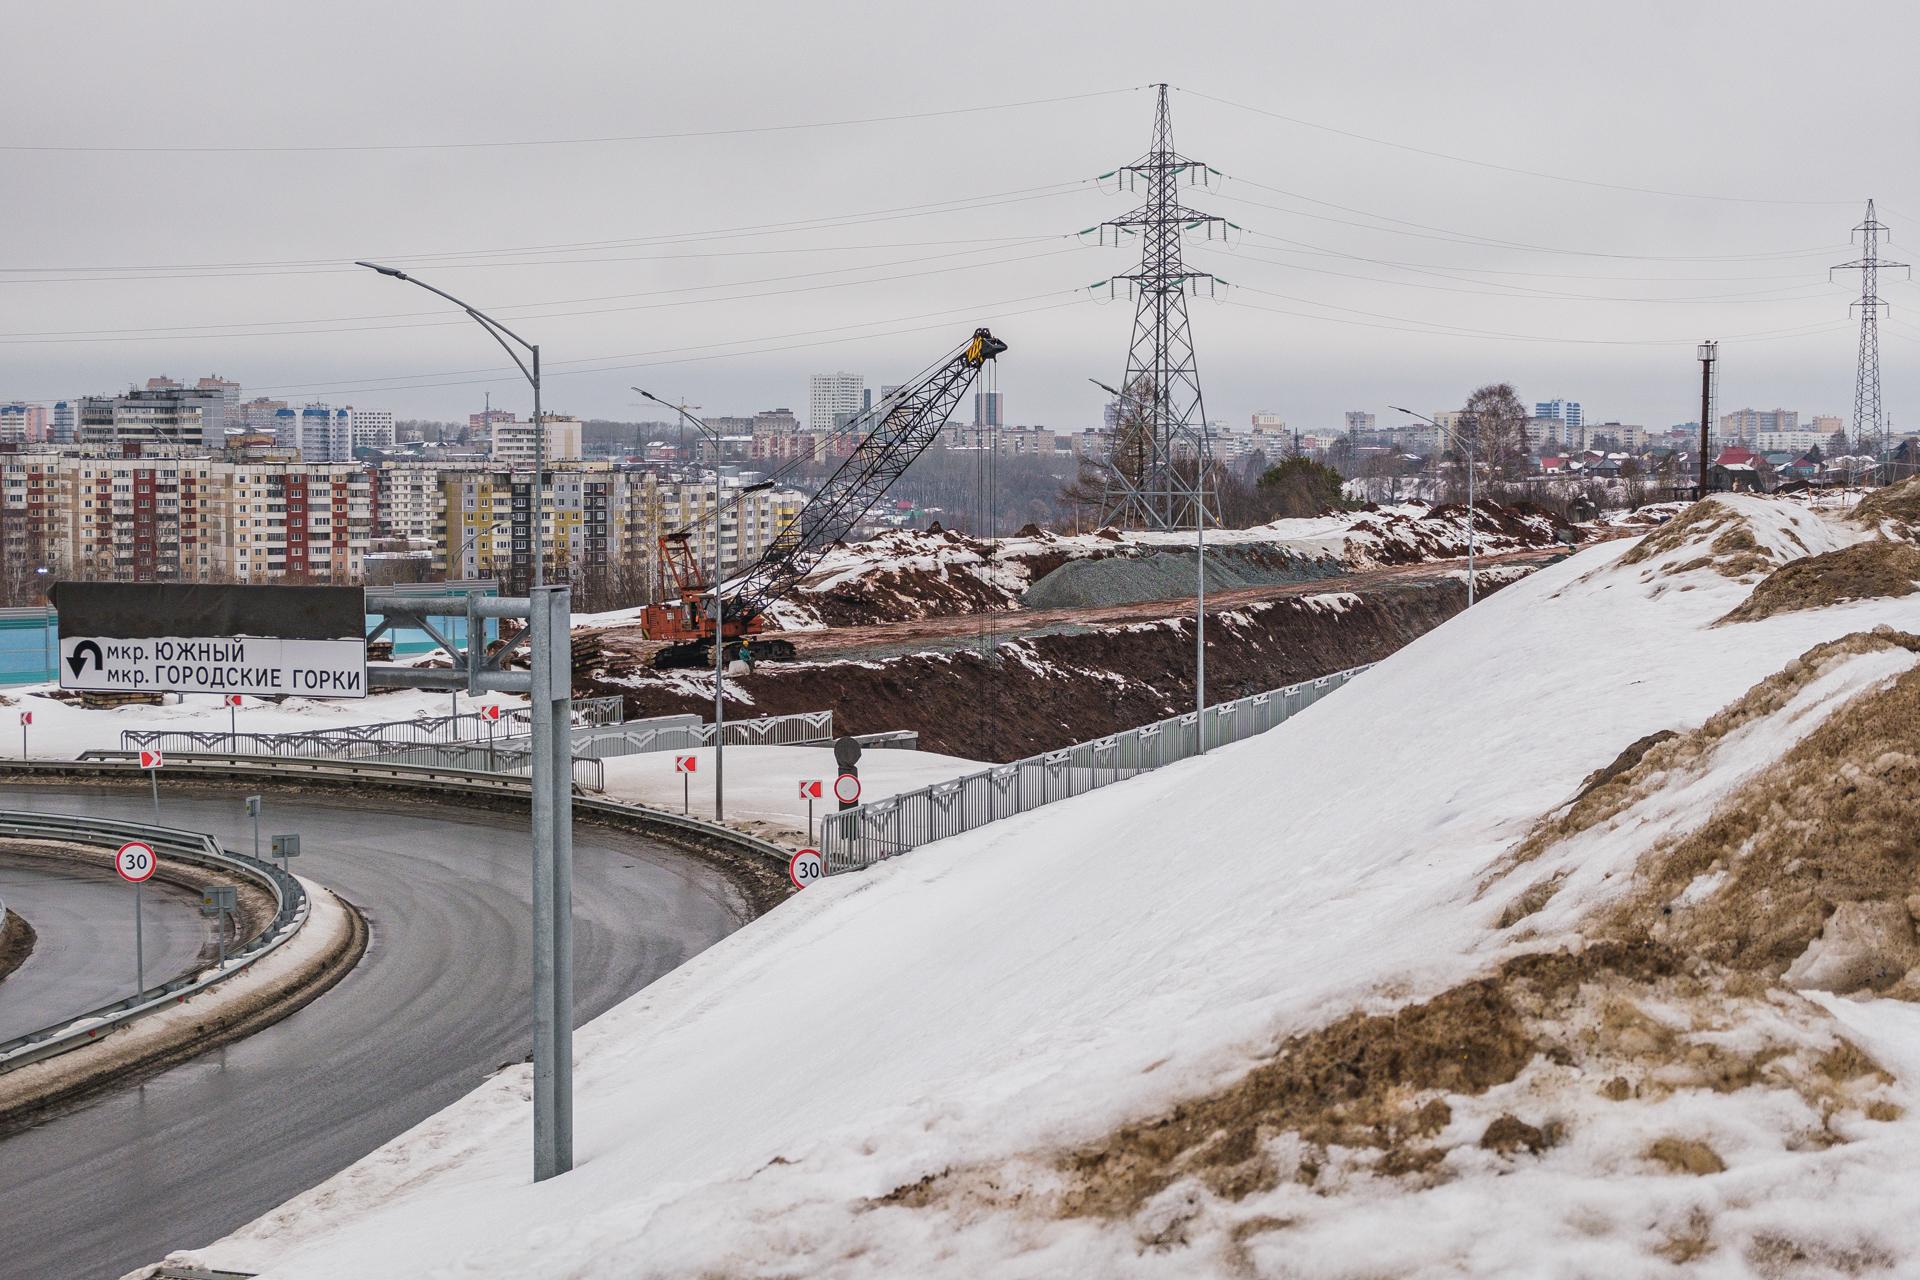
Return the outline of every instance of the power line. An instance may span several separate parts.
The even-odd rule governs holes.
[[[1827,207],[1852,204],[1842,200],[1794,200],[1746,197],[1667,190],[1581,178],[1487,161],[1380,138],[1217,97],[1196,90],[1180,89],[1198,98],[1299,126],[1329,133],[1379,146],[1491,170],[1581,186],[1663,197],[1746,204]]]
[[[1142,85],[1076,94],[920,112],[793,123],[646,134],[452,142],[347,144],[187,145],[120,145],[0,144],[0,151],[27,153],[200,154],[269,153],[354,153],[492,149],[619,144],[777,133],[889,123],[1009,110],[1105,97],[1137,91]]]
[[[1299,247],[1275,252],[1337,258],[1393,268],[1469,283],[1468,276],[1489,275],[1549,279],[1570,279],[1632,283],[1708,283],[1806,279],[1800,272],[1734,276],[1637,276],[1521,270],[1411,262],[1331,249],[1326,246],[1282,236],[1254,228],[1242,228],[1247,236]]]
[[[705,298],[679,298],[622,306],[548,312],[528,312],[512,317],[517,320],[575,318],[653,310],[662,308],[721,304],[899,281],[955,272],[1010,265],[1081,252],[1084,248],[1076,246],[1009,258],[789,288]],[[329,327],[279,328],[268,331],[221,333],[156,333],[117,337],[0,337],[0,345],[57,345],[94,343],[222,340],[388,331],[455,326],[467,323],[462,317],[389,324],[346,324]],[[639,297],[701,289],[739,287],[732,284],[652,291]],[[873,270],[871,266],[839,269],[843,271]],[[837,272],[804,273],[808,277]],[[424,316],[435,313],[405,313]]]

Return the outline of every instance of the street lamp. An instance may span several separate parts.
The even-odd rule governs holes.
[[[714,445],[713,468],[713,579],[710,594],[714,628],[715,685],[714,738],[715,821],[723,821],[724,670],[725,665],[724,610],[721,592],[722,481],[720,469],[721,444],[718,432],[690,412],[688,406],[668,402],[639,387],[629,387],[646,399],[673,410],[687,422],[692,424]],[[774,488],[774,482],[769,480],[744,487],[741,496]]]
[[[540,346],[529,342],[496,320],[443,290],[410,276],[399,269],[361,260],[354,263],[389,277],[418,286],[455,304],[496,339],[530,383],[533,391],[534,468],[532,513],[531,586],[537,589],[544,583],[543,559],[544,549],[543,525],[545,505],[543,486],[545,459],[545,445],[541,395]],[[526,349],[531,360],[523,360],[508,339]]]
[[[1475,569],[1477,536],[1475,530],[1475,465],[1472,440],[1426,416],[1398,406],[1387,406],[1394,410],[1428,423],[1466,450],[1468,471],[1468,501],[1467,522],[1468,544],[1468,607],[1472,607],[1476,600],[1476,573]]]
[[[1205,510],[1204,495],[1205,473],[1204,465],[1205,449],[1196,447],[1195,455],[1196,471],[1195,523],[1196,541],[1196,732],[1199,753],[1205,751],[1205,594],[1204,531]],[[1097,379],[1089,378],[1092,383],[1117,399],[1139,404],[1139,399],[1135,393],[1121,391]]]

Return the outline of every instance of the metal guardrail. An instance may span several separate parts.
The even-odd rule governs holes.
[[[364,758],[414,746],[510,740],[530,735],[529,711],[524,707],[504,707],[497,721],[476,712],[279,733],[235,733],[212,730],[123,730],[119,744],[123,750],[158,749],[168,753],[211,752],[323,759]],[[614,696],[574,700],[576,724],[595,727],[619,722],[623,711],[623,698]]]
[[[576,734],[575,752],[601,758],[670,750],[682,750],[713,745],[714,725],[689,718],[682,723],[643,726],[631,729],[612,725],[589,734]],[[724,745],[793,745],[824,741],[834,738],[832,710],[726,721]]]
[[[1062,749],[1048,752],[827,815],[821,824],[820,847],[829,875],[859,869],[923,845],[1130,778],[1198,754],[1202,733],[1208,750],[1267,731],[1367,669],[1372,664],[1214,706]]]
[[[346,783],[429,789],[476,795],[526,797],[530,780],[524,775],[433,768],[373,761],[331,761],[245,756],[185,755],[167,759],[167,772],[229,778],[248,776],[287,780],[305,778]],[[598,797],[576,796],[574,810],[632,821],[642,826],[664,827],[709,841],[728,844],[786,866],[793,851],[726,826],[661,809]],[[99,773],[144,779],[135,759],[125,752],[91,749],[73,761],[0,759],[0,778],[9,773],[52,776]]]
[[[135,822],[99,818],[0,810],[0,837],[53,840],[114,848],[134,838],[150,844],[162,856],[243,875],[268,888],[276,902],[276,916],[259,935],[229,954],[224,969],[191,973],[0,1043],[0,1074],[58,1054],[147,1014],[172,1006],[242,971],[290,939],[306,921],[312,907],[299,881],[275,865],[223,849],[210,835]]]
[[[426,744],[395,749],[367,758],[369,762],[401,764],[473,772],[530,775],[533,747],[529,738],[518,737],[490,743]],[[572,759],[572,775],[575,786],[598,792],[604,789],[604,765],[600,759],[575,754]]]

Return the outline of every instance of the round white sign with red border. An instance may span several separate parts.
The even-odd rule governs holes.
[[[131,841],[121,845],[116,854],[116,870],[123,879],[132,883],[141,883],[153,876],[157,863],[157,858],[152,847],[145,842]]]
[[[825,873],[824,860],[818,849],[802,848],[795,853],[790,861],[789,871],[790,877],[796,888],[803,889],[823,879]]]
[[[861,785],[858,777],[852,774],[840,774],[834,781],[832,790],[835,798],[843,803],[852,804],[858,801],[861,793]]]

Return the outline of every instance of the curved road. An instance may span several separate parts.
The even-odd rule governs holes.
[[[12,857],[0,848],[0,898],[39,934],[35,949],[22,966],[0,982],[0,1042],[133,993],[136,987],[134,893],[101,858],[98,867],[64,860]],[[207,922],[198,915],[198,899],[178,888],[154,881],[143,888],[142,927],[147,981],[153,985],[187,972],[216,940]]]
[[[530,1054],[530,871],[525,815],[438,806],[372,791],[359,798],[266,793],[265,832],[300,832],[304,853],[294,868],[360,906],[373,927],[367,956],[333,991],[272,1027],[0,1140],[0,1271],[25,1277],[113,1277],[176,1248],[205,1244],[329,1175],[464,1094],[494,1068]],[[748,914],[720,871],[658,842],[583,824],[575,834],[576,1010],[583,1022],[743,924]],[[133,789],[0,786],[0,807],[140,818],[152,812],[144,793]],[[241,813],[243,790],[167,794],[162,784],[162,822],[217,835],[232,847],[250,848],[251,828]]]

